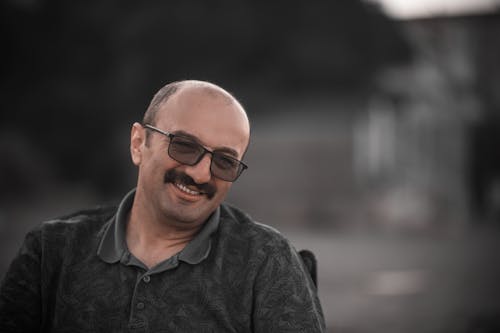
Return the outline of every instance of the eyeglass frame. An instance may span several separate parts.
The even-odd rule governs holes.
[[[198,142],[185,136],[179,134],[175,134],[168,131],[162,130],[156,127],[149,124],[141,124],[142,128],[149,129],[163,135],[169,138],[169,147],[167,150],[168,155],[173,159],[178,162],[185,165],[192,166],[197,165],[203,158],[207,153],[211,155],[210,162],[210,171],[211,175],[222,180],[230,182],[234,182],[240,177],[244,170],[248,169],[248,166],[244,162],[226,154],[221,153],[216,151],[212,151],[208,149]],[[177,136],[178,137],[183,137],[191,141],[197,145],[202,148],[203,152],[198,158],[194,164],[189,164],[182,162],[171,156],[170,149],[170,143],[172,139]],[[213,174],[212,169],[213,157],[215,153],[222,154],[226,157],[238,163],[238,170],[236,176],[233,180],[227,180]]]

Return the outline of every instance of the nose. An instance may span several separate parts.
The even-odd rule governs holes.
[[[192,166],[186,166],[185,172],[198,184],[203,184],[209,182],[212,176],[211,175],[210,167],[211,163],[211,154],[206,153],[198,163]]]

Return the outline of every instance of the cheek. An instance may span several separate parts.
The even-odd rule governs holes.
[[[178,166],[178,164],[173,161],[169,160],[168,156],[166,157],[151,157],[144,165],[144,173],[148,175],[148,179],[149,178],[155,181],[163,180],[166,171],[167,171]]]
[[[232,185],[232,183],[219,180],[217,180],[215,186],[216,184],[218,195],[221,197],[225,197],[225,196],[228,192],[230,189]]]

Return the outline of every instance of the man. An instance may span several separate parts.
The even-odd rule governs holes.
[[[232,184],[247,166],[241,161],[249,143],[250,125],[244,109],[232,95],[216,85],[201,81],[182,81],[168,84],[156,94],[145,114],[142,124],[134,123],[131,131],[130,150],[133,163],[138,167],[137,188],[126,195],[117,209],[101,209],[82,212],[44,223],[29,233],[17,257],[13,261],[0,288],[0,332],[324,332],[324,320],[315,287],[299,256],[287,240],[273,229],[253,221],[247,215],[223,202]]]

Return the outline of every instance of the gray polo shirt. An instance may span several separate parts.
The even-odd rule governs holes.
[[[325,324],[316,288],[299,256],[287,239],[274,229],[253,221],[248,215],[233,207],[223,204],[213,214],[199,233],[181,252],[149,270],[128,252],[125,241],[126,218],[134,195],[131,191],[117,208],[88,210],[43,223],[27,234],[21,249],[13,261],[0,287],[0,332],[243,332],[324,332]]]

